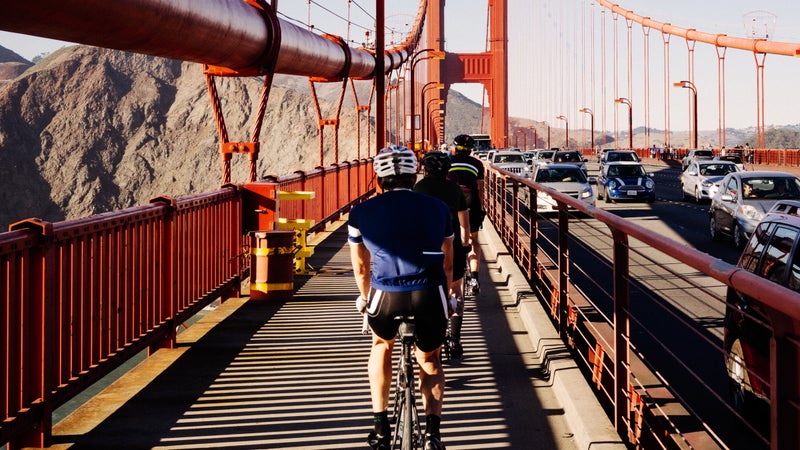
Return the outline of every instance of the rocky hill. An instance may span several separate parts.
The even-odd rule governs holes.
[[[18,74],[9,69],[0,80],[0,231],[18,219],[37,217],[54,222],[147,203],[151,198],[162,195],[177,196],[213,190],[221,184],[222,172],[218,148],[218,134],[201,65],[85,46],[70,46],[55,52],[34,65],[10,51],[0,48],[0,67],[16,67]],[[308,170],[320,165],[317,120],[306,78],[277,77],[272,89],[260,139],[262,146],[258,166],[258,176],[289,174],[297,170]],[[217,80],[230,141],[249,141],[250,129],[263,82],[260,78],[226,78]],[[339,161],[356,159],[355,108],[343,107],[339,135]],[[448,112],[461,118],[459,124],[470,129],[477,127],[480,107],[451,90]],[[333,114],[341,83],[317,84],[323,115]],[[233,155],[232,182],[247,182],[248,162],[245,155]],[[326,131],[325,165],[333,163],[333,133],[329,126]],[[358,86],[360,103],[367,102],[370,84]],[[352,92],[346,92],[346,105],[353,105]]]

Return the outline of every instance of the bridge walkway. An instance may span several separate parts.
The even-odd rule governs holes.
[[[371,338],[360,334],[361,320],[353,305],[357,292],[351,270],[345,229],[341,221],[315,243],[314,256],[307,261],[318,270],[313,277],[296,277],[294,299],[286,302],[254,302],[245,297],[228,300],[179,334],[177,348],[159,350],[54,425],[54,448],[89,449],[311,448],[315,449],[366,448],[365,437],[372,424],[366,368]],[[463,335],[466,356],[459,362],[444,362],[447,380],[442,432],[448,450],[500,448],[533,449],[624,448],[562,343],[552,330],[544,313],[531,313],[539,304],[526,297],[527,285],[488,222],[482,233],[485,260],[480,273],[481,294],[467,301]]]

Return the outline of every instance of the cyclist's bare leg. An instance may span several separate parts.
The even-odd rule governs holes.
[[[430,414],[441,416],[445,384],[445,375],[442,366],[439,348],[431,352],[424,352],[415,347],[416,358],[420,368],[419,379],[420,377],[420,390],[423,400],[423,404],[426,416]]]
[[[394,340],[385,340],[373,334],[372,345],[368,365],[368,371],[370,383],[370,388],[373,412],[378,413],[387,410],[389,402],[391,385],[392,385],[392,352],[394,344]]]
[[[471,250],[469,254],[468,253],[469,268],[471,272],[479,272],[479,264],[481,256],[481,250],[480,245],[478,239],[478,232],[471,232]]]

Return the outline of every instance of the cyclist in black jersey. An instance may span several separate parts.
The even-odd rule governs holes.
[[[450,154],[439,151],[431,151],[422,158],[421,163],[424,170],[425,177],[414,186],[414,191],[430,195],[440,199],[446,203],[450,209],[455,237],[454,243],[453,274],[449,292],[451,297],[456,303],[449,325],[450,357],[458,360],[463,354],[463,348],[460,341],[464,307],[464,296],[462,290],[462,280],[464,276],[467,258],[467,249],[471,247],[471,238],[469,218],[469,211],[465,196],[460,186],[455,182],[445,179],[452,164]]]
[[[454,147],[455,153],[452,157],[452,165],[447,175],[447,179],[455,182],[461,186],[469,206],[470,214],[471,250],[468,256],[472,283],[471,290],[473,295],[479,293],[478,275],[481,253],[480,245],[478,239],[478,232],[482,225],[485,214],[481,205],[483,190],[484,169],[481,161],[469,155],[475,144],[473,138],[467,135],[459,135],[454,138]]]
[[[393,146],[382,150],[374,159],[373,164],[382,193],[356,206],[350,211],[348,229],[351,259],[357,286],[361,292],[356,306],[367,315],[373,336],[368,368],[374,423],[374,429],[367,438],[370,448],[377,450],[389,450],[391,432],[388,417],[388,408],[392,378],[392,353],[399,324],[396,316],[414,316],[416,357],[419,367],[420,390],[426,415],[425,450],[444,450],[440,437],[440,424],[445,383],[440,354],[445,335],[448,317],[447,292],[452,271],[452,248],[454,236],[449,209],[441,200],[411,190],[416,180],[417,160],[409,148]]]

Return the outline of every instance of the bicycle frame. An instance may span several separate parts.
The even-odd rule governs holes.
[[[424,440],[422,435],[416,403],[414,372],[416,368],[414,350],[415,345],[413,317],[398,317],[400,324],[398,331],[398,337],[402,345],[396,377],[394,400],[393,417],[396,423],[393,435],[392,448],[396,448],[399,440],[401,450],[410,450],[423,447]]]

